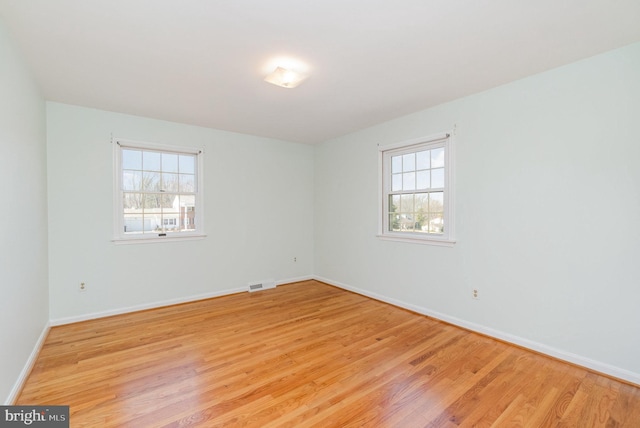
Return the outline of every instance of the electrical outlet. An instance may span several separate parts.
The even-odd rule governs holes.
[[[86,286],[85,282],[80,282],[79,287],[79,292],[85,292],[87,288],[86,287]]]
[[[293,260],[295,262],[297,262],[297,257],[294,257]]]
[[[472,289],[472,295],[473,299],[478,300],[479,300],[479,290],[477,288],[473,288],[475,289]]]

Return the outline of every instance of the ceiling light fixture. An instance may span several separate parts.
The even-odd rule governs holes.
[[[278,66],[273,72],[266,76],[265,81],[272,84],[282,87],[287,88],[293,88],[297,86],[305,80],[308,76],[295,71],[294,70],[285,68]]]

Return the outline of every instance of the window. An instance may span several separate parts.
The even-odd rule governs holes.
[[[203,237],[202,170],[202,150],[123,140],[114,140],[115,181],[114,204],[115,209],[114,234],[114,241],[147,241],[177,238]]]
[[[450,133],[403,142],[380,148],[381,199],[380,204],[380,237],[388,239],[443,245],[450,245],[454,244],[453,225],[453,153]]]

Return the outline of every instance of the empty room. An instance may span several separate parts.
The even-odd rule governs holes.
[[[640,1],[449,1],[149,0],[0,0],[0,176],[3,232],[0,245],[0,426],[143,427],[640,427]]]

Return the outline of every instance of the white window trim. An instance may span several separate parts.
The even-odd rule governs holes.
[[[186,146],[179,146],[156,143],[152,143],[119,138],[112,138],[114,170],[113,185],[113,234],[112,243],[120,245],[186,241],[203,239],[207,236],[204,232],[204,212],[203,161],[204,149]],[[122,165],[121,152],[122,147],[181,153],[196,154],[196,173],[197,185],[196,200],[197,214],[196,229],[192,232],[181,232],[177,234],[167,234],[163,236],[155,234],[125,235],[123,231],[124,227],[124,212],[121,183],[122,177]]]
[[[390,144],[378,146],[378,232],[376,236],[383,240],[440,246],[451,247],[455,244],[455,220],[454,216],[455,196],[455,178],[454,167],[455,151],[454,136],[454,132],[447,132]],[[442,235],[424,234],[405,232],[394,232],[388,230],[388,196],[390,180],[384,176],[389,173],[389,165],[385,163],[384,153],[388,151],[407,148],[423,144],[436,143],[445,139],[445,176],[444,199],[444,221],[446,233]]]

